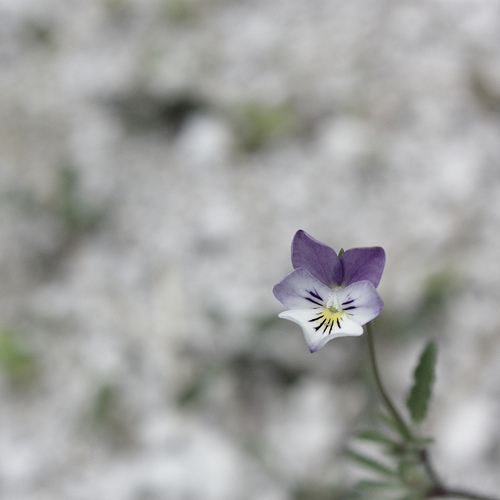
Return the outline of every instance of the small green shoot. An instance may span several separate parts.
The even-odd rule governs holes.
[[[77,233],[92,229],[96,224],[102,215],[101,211],[82,200],[80,191],[81,185],[77,170],[71,166],[65,166],[59,172],[59,197],[54,208],[69,231]]]
[[[35,362],[34,355],[27,350],[22,344],[16,331],[5,329],[0,331],[0,367],[13,384],[25,384],[31,382],[35,375]]]
[[[296,119],[291,109],[285,106],[274,107],[270,107],[254,102],[245,102],[236,110],[235,117],[235,123],[240,146],[245,152],[254,152],[266,144],[284,137],[294,132],[296,128]]]

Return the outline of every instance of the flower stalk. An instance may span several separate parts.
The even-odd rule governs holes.
[[[370,361],[375,381],[380,397],[386,408],[394,419],[402,436],[408,441],[413,441],[413,434],[401,415],[390,398],[383,384],[378,368],[375,351],[374,343],[372,322],[366,323],[366,332]]]

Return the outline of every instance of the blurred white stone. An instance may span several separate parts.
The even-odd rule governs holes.
[[[446,413],[441,423],[441,427],[438,431],[440,436],[439,447],[442,453],[454,458],[454,467],[465,470],[471,463],[475,463],[489,454],[492,445],[491,438],[495,433],[498,423],[495,405],[481,397],[473,397],[462,401]]]
[[[227,158],[232,144],[231,132],[226,122],[214,116],[203,114],[195,114],[184,123],[179,142],[186,159],[187,168],[193,169],[193,174],[196,174],[200,170],[216,169],[220,168]]]
[[[372,152],[374,144],[373,143],[372,130],[366,121],[358,118],[346,116],[334,120],[324,125],[321,132],[318,145],[320,152],[324,151],[329,158],[331,162],[337,162],[343,165],[349,165],[366,157]]]
[[[488,481],[498,490],[497,401],[499,263],[500,197],[500,123],[497,115],[500,6],[493,2],[406,2],[323,0],[304,2],[187,2],[192,11],[172,15],[161,2],[119,1],[0,1],[1,80],[0,119],[0,327],[17,327],[40,366],[37,382],[25,392],[12,387],[4,367],[0,367],[0,495],[10,500],[193,499],[289,500],[293,488],[314,479],[319,484],[340,476],[339,452],[366,399],[357,381],[330,382],[349,375],[341,362],[333,369],[315,364],[338,359],[297,354],[304,345],[300,330],[276,328],[270,319],[282,309],[272,296],[272,286],[291,270],[289,250],[293,233],[300,227],[336,248],[382,244],[389,257],[380,289],[388,309],[409,312],[422,295],[428,273],[453,263],[463,281],[443,313],[443,333],[436,333],[447,353],[438,386],[444,404],[432,405],[437,432],[436,467],[459,478],[469,470],[467,488]],[[102,102],[132,88],[165,95],[184,90],[201,94],[207,107],[187,115],[175,137],[161,129],[131,132]],[[291,105],[299,132],[251,153],[238,151],[230,114],[246,99],[267,105]],[[58,171],[65,160],[74,163],[81,180],[79,195],[92,208],[107,209],[95,231],[68,230],[50,204],[57,195]],[[110,435],[88,432],[88,418],[102,384],[115,387],[128,448],[115,449]],[[389,387],[402,391],[411,378],[414,345],[407,345],[401,335],[382,356]],[[265,378],[272,363],[275,369],[295,373],[300,381],[290,385]],[[199,376],[199,396],[182,406],[178,402]],[[259,380],[242,380],[240,363]],[[483,96],[473,79],[481,78]],[[451,386],[458,394],[447,399]]]

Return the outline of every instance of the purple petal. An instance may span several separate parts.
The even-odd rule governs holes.
[[[380,281],[385,264],[385,253],[382,247],[366,247],[362,248],[354,248],[347,250],[341,255],[340,260],[343,271],[343,280],[342,285],[347,286],[358,281],[369,280],[376,288]]]
[[[348,317],[358,324],[363,325],[367,323],[379,315],[383,308],[383,302],[373,284],[369,280],[354,283],[342,289],[337,290],[338,296],[341,307]]]
[[[293,239],[291,255],[292,255],[292,264],[295,269],[303,267],[308,270],[312,275],[323,283],[328,286],[337,286],[341,284],[342,280],[342,267],[335,251],[330,247],[320,242],[309,235],[303,230],[298,230]]]
[[[325,300],[331,292],[331,289],[313,277],[309,271],[303,268],[299,268],[290,273],[272,289],[276,298],[288,309],[307,309],[323,307]]]

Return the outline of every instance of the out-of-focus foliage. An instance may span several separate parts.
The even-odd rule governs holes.
[[[166,18],[171,21],[180,22],[186,21],[192,18],[197,15],[197,6],[193,0],[163,0],[162,3],[161,8]]]
[[[248,101],[243,103],[234,110],[234,117],[235,127],[239,145],[243,151],[252,152],[272,141],[280,139],[292,134],[297,131],[298,123],[298,119],[291,108],[287,106],[269,106],[253,101]]]
[[[53,203],[53,208],[63,222],[68,231],[73,234],[90,230],[94,228],[101,218],[103,214],[102,209],[93,206],[82,198],[80,189],[81,187],[78,172],[73,166],[65,166],[59,170],[59,189]]]
[[[35,355],[28,350],[20,339],[20,333],[11,329],[2,329],[0,332],[0,369],[7,377],[11,382],[17,385],[24,385],[33,382],[36,372],[36,366]]]
[[[128,415],[120,396],[120,391],[116,384],[109,382],[103,382],[97,386],[95,396],[90,407],[90,419],[89,421],[91,430],[98,435],[103,435],[111,446],[115,448],[122,448],[128,446],[131,441],[131,436],[129,430],[130,415]]]

